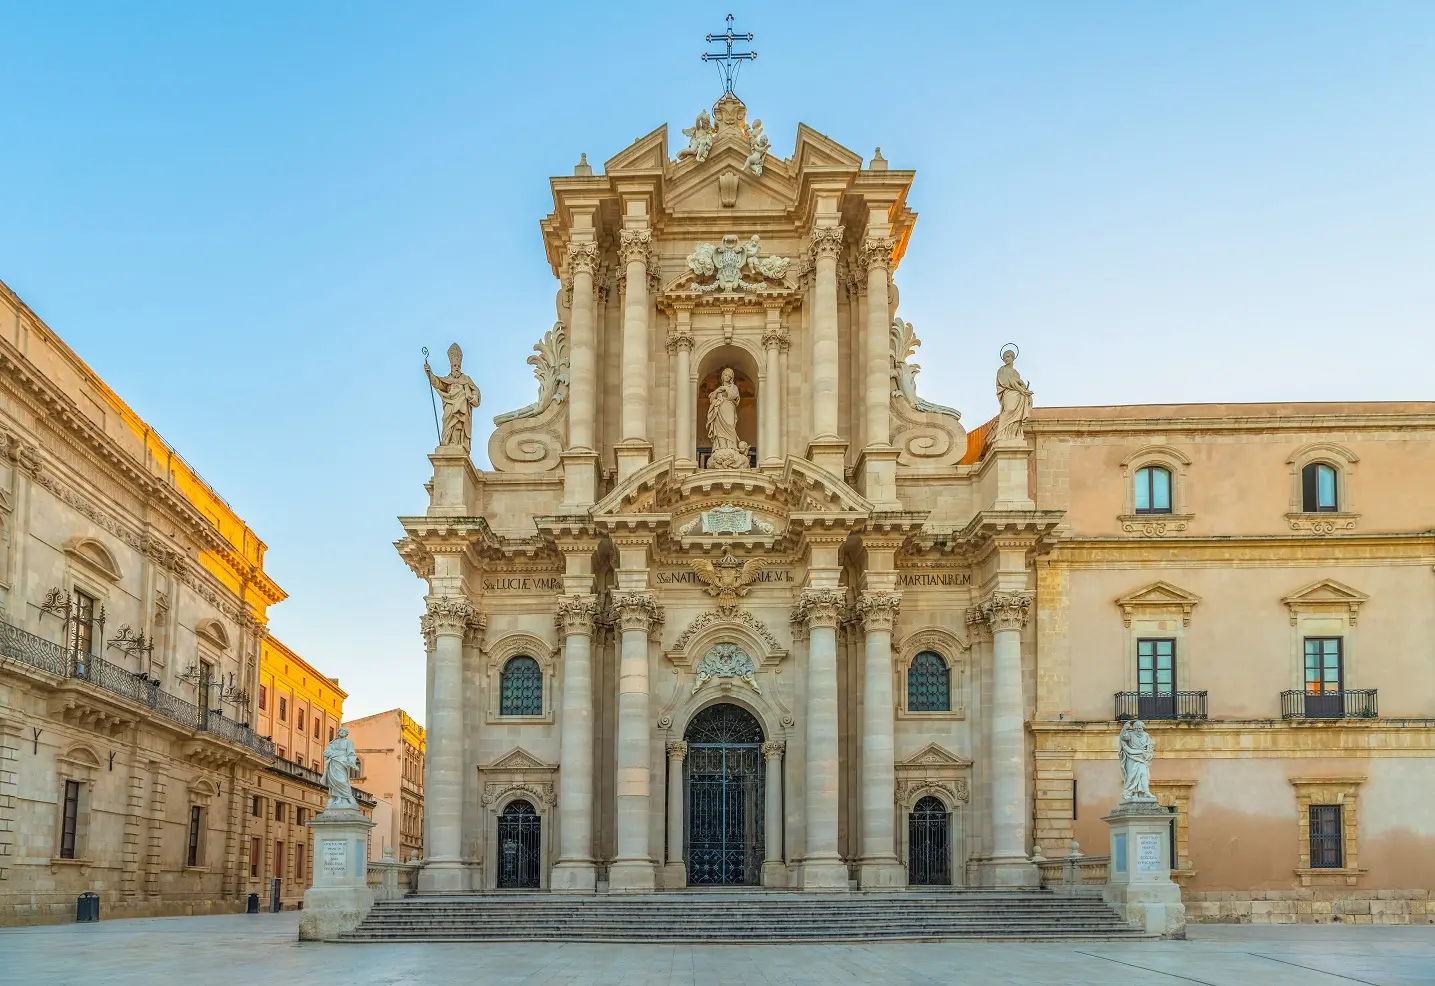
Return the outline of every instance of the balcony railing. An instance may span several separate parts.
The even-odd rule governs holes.
[[[1314,692],[1291,690],[1281,693],[1281,718],[1329,719],[1352,718],[1378,718],[1377,690],[1373,689]]]
[[[1207,718],[1207,691],[1179,691],[1163,694],[1147,694],[1131,691],[1115,693],[1115,711],[1117,721],[1137,719],[1148,720],[1203,720]]]
[[[249,727],[227,718],[220,711],[204,709],[162,690],[158,684],[91,654],[69,651],[61,645],[37,636],[5,622],[0,622],[0,656],[57,676],[85,681],[103,690],[148,707],[156,714],[186,727],[209,732],[226,741],[246,746],[267,758],[274,757],[274,745],[270,738],[258,736]]]

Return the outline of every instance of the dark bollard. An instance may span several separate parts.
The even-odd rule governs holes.
[[[255,914],[259,913],[259,895],[256,893],[249,893],[247,900],[247,908],[246,913],[251,914]]]
[[[93,922],[100,920],[99,905],[100,901],[98,894],[91,892],[85,892],[78,897],[77,901],[76,922]]]

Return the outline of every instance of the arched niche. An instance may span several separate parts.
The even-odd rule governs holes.
[[[737,411],[737,430],[739,439],[756,448],[758,438],[758,411],[757,392],[759,369],[756,359],[743,347],[732,344],[714,346],[700,356],[696,376],[696,418],[695,439],[697,449],[708,449],[711,444],[707,428],[708,394],[719,385],[722,371],[731,367],[741,397]]]

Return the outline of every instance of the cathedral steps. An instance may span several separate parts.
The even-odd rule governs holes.
[[[1121,920],[1098,896],[1060,896],[1049,892],[961,890],[814,895],[785,891],[726,891],[710,892],[662,892],[644,896],[558,895],[531,892],[412,898],[377,903],[357,930],[342,936],[343,941],[531,941],[772,943],[803,941],[884,941],[960,939],[1039,939],[1144,937]]]

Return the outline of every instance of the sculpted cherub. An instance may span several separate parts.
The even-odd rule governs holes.
[[[705,161],[711,149],[713,141],[713,132],[711,120],[706,110],[701,110],[697,116],[694,127],[682,129],[681,133],[689,138],[689,146],[679,151],[678,156],[679,160],[692,156],[699,162]]]

